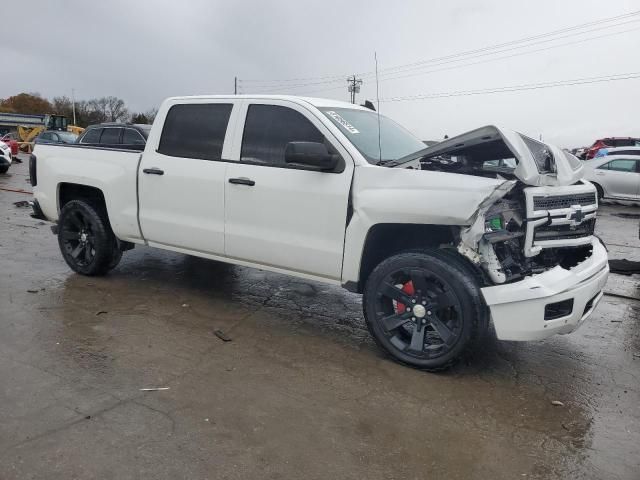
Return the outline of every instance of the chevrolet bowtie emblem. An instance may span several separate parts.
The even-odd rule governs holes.
[[[575,207],[573,206],[571,207],[572,211],[567,219],[571,220],[576,225],[582,223],[585,217],[585,215],[580,207]]]

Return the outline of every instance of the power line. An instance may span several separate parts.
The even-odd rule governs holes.
[[[612,32],[604,34],[549,46],[510,54],[492,58],[487,58],[472,62],[460,63],[424,71],[412,72],[402,74],[391,77],[380,79],[381,82],[423,75],[481,64],[529,54],[582,43],[594,40],[618,35],[638,30],[640,28],[634,28],[616,32]],[[288,91],[314,85],[316,84],[302,84],[290,87],[253,89],[253,93],[280,91]],[[330,88],[323,88],[314,90],[310,92],[306,92],[306,94],[340,89],[341,87],[334,87]],[[503,50],[495,53],[503,53],[510,50]],[[524,48],[535,45],[535,44],[519,47]],[[471,57],[463,60],[465,61],[474,59]],[[444,62],[439,65],[444,65],[451,62]],[[341,83],[345,80],[340,80]]]
[[[420,94],[411,96],[395,97],[379,100],[382,102],[393,102],[413,100],[418,100],[464,96],[470,96],[487,94],[504,93],[528,90],[533,90],[556,87],[588,84],[605,82],[626,80],[640,78],[640,72],[628,73],[595,77],[591,77],[552,81],[539,83],[494,87],[482,89],[461,91]]]
[[[572,41],[537,49],[524,51],[498,57],[485,59],[473,62],[463,63],[446,67],[424,71],[408,73],[403,75],[381,79],[381,81],[387,81],[407,78],[415,76],[426,75],[432,73],[460,68],[496,61],[539,52],[572,45],[579,44],[589,41],[614,36],[639,30],[639,28],[625,30]]]
[[[384,73],[380,75],[392,75],[431,66],[435,66],[470,60],[481,57],[498,54],[530,47],[537,45],[556,41],[562,39],[594,32],[610,28],[638,22],[640,18],[629,21],[588,30],[580,32],[576,32],[565,35],[552,38],[548,38],[524,45],[518,45],[503,49],[494,51],[489,51],[470,56],[467,58],[453,58],[446,60],[436,62],[435,59],[429,63],[425,63],[417,67],[408,68],[394,72]],[[617,35],[621,33],[625,33],[637,29],[630,29],[622,31],[613,32],[606,34],[582,39],[564,44],[552,45],[549,49],[600,38]],[[539,50],[524,51],[522,54],[532,53]],[[405,78],[403,77],[391,77],[394,78]]]
[[[489,46],[434,58],[382,69],[381,72],[389,71],[399,69],[404,69],[415,66],[448,60],[454,58],[472,55],[509,46],[528,42],[556,35],[570,31],[579,30],[584,28],[640,15],[640,11],[635,11],[626,14],[599,20],[593,21],[540,34]],[[622,23],[606,26],[584,32],[578,32],[558,38],[566,38],[567,36],[578,35],[606,28],[612,28],[631,22],[622,22]],[[375,72],[365,72],[360,75],[367,76],[375,74]]]
[[[380,75],[387,75],[421,67],[421,66],[461,57],[468,57],[480,53],[505,47],[524,43],[568,32],[582,29],[640,15],[640,11],[628,12],[630,13],[593,21],[523,38],[448,55],[385,68],[380,70]],[[240,80],[244,83],[251,84],[256,88],[297,87],[335,83],[343,81],[345,75],[331,75],[327,76],[271,80]],[[578,32],[558,38],[565,38],[575,35],[579,35],[606,28],[612,28],[632,22],[623,22],[618,24],[610,25],[582,32]],[[363,72],[357,75],[364,76],[375,75],[375,72]],[[531,45],[523,45],[517,48],[524,48]],[[300,82],[292,85],[288,82]],[[532,45],[543,42],[537,42]]]

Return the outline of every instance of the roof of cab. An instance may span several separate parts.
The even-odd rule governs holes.
[[[242,95],[207,95],[187,96],[171,97],[166,100],[176,101],[196,99],[196,100],[217,99],[233,99],[286,100],[298,103],[305,103],[310,104],[316,107],[346,108],[371,111],[365,107],[347,102],[324,98],[308,97],[289,95],[258,95],[244,94]]]

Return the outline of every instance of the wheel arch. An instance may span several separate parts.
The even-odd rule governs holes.
[[[598,200],[599,200],[606,197],[606,191],[600,182],[592,181],[591,182],[596,189],[596,193],[599,197]]]
[[[402,251],[448,246],[453,247],[456,241],[458,227],[445,225],[389,223],[380,223],[370,227],[366,235],[362,252],[357,282],[348,282],[344,285],[347,289],[358,293],[362,293],[367,280],[374,268],[383,260]]]
[[[87,202],[105,215],[105,219],[109,224],[109,217],[108,210],[104,194],[100,188],[90,185],[67,182],[62,182],[58,184],[57,198],[58,206],[58,215],[67,203],[72,200],[81,200]]]

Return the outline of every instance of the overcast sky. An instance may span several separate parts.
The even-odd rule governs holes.
[[[231,94],[236,74],[243,92],[306,94],[348,100],[345,77],[352,73],[366,73],[358,100],[375,99],[374,55],[377,50],[380,73],[380,95],[382,99],[640,72],[640,15],[605,24],[594,24],[590,33],[574,36],[571,30],[560,39],[524,48],[520,45],[507,46],[507,53],[465,57],[454,57],[465,61],[424,64],[422,69],[386,70],[399,66],[487,47],[640,10],[638,0],[592,0],[517,2],[505,0],[413,1],[275,1],[153,0],[69,1],[31,0],[28,14],[5,18],[2,28],[0,98],[23,92],[38,92],[47,97],[70,95],[74,86],[77,99],[111,95],[122,97],[133,111],[156,107],[165,97],[186,94]],[[620,81],[495,94],[381,103],[381,112],[399,121],[423,139],[437,139],[487,124],[499,124],[568,147],[590,144],[594,139],[605,136],[640,136],[640,78]]]

